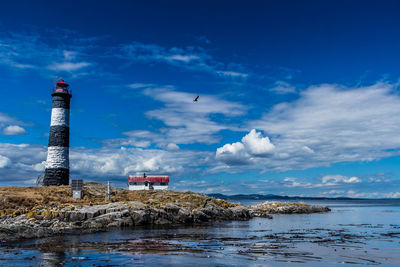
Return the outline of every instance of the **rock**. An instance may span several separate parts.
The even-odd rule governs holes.
[[[211,217],[203,212],[203,211],[195,209],[195,210],[192,211],[193,217],[193,222],[195,223],[202,222],[206,222],[210,220],[211,218]]]
[[[182,223],[187,224],[193,222],[193,215],[190,211],[190,210],[184,208],[180,208],[178,213],[175,217],[178,223]]]
[[[307,205],[303,203],[277,202],[264,202],[248,207],[215,199],[199,194],[184,195],[180,192],[170,193],[169,197],[162,201],[157,198],[163,199],[164,195],[159,192],[154,192],[151,199],[147,199],[146,203],[137,201],[115,202],[99,205],[90,204],[79,206],[68,205],[60,209],[49,208],[47,209],[42,207],[28,210],[3,210],[4,215],[0,217],[0,240],[3,242],[23,239],[49,236],[57,234],[65,234],[71,231],[78,231],[82,233],[87,233],[99,231],[106,231],[111,228],[130,227],[137,225],[189,224],[225,220],[248,220],[254,217],[272,218],[269,214],[278,214],[325,212],[330,210],[326,207]]]
[[[172,203],[168,203],[168,204],[164,206],[164,210],[168,213],[170,214],[177,215],[180,209],[181,208],[177,205]]]
[[[247,208],[243,206],[237,206],[235,207],[229,208],[232,212],[233,213],[233,217],[237,220],[247,220],[251,218],[252,216]]]
[[[304,203],[280,202],[272,201],[268,201],[260,203],[248,207],[250,212],[253,217],[264,217],[269,214],[291,214],[295,213],[300,214],[316,213],[321,212],[327,212],[331,210],[328,207],[324,206],[309,205]]]

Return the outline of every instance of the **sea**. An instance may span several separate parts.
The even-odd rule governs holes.
[[[319,200],[317,201],[302,201],[310,204],[327,205],[333,210],[327,213],[309,214],[273,215],[273,219],[255,218],[248,221],[229,221],[209,223],[195,226],[141,227],[81,235],[75,234],[0,244],[0,266],[208,266],[340,266],[347,265],[356,266],[367,265],[400,266],[400,200]],[[250,205],[261,201],[241,200],[241,204]]]

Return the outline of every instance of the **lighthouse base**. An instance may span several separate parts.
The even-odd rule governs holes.
[[[46,186],[50,186],[67,185],[69,184],[69,169],[59,168],[50,168],[45,170],[45,175],[43,180],[43,184]]]

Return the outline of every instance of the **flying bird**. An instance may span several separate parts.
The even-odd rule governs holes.
[[[198,96],[192,101],[194,102],[198,102],[199,96]]]

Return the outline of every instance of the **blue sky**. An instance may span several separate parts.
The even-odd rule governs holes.
[[[73,96],[71,104],[71,177],[102,182],[110,180],[116,185],[125,187],[128,174],[142,173],[171,175],[171,188],[209,193],[253,193],[312,196],[387,197],[400,198],[400,97],[399,93],[400,31],[399,3],[394,1],[109,1],[3,1],[0,11],[0,162],[0,185],[32,185],[45,166],[51,105],[51,91],[55,77],[63,77],[71,86]],[[199,103],[191,102],[199,94]]]

